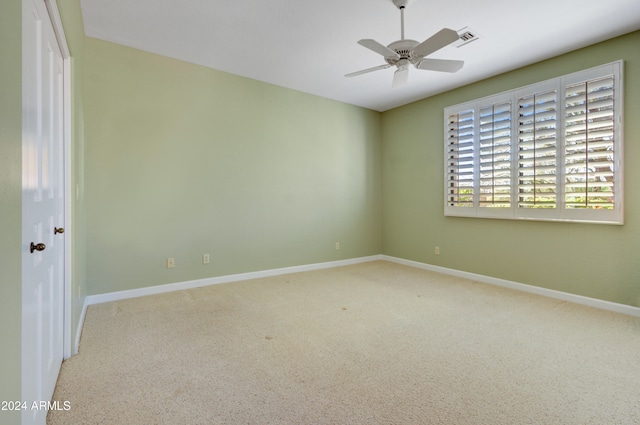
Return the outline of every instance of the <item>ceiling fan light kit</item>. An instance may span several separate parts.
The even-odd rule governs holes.
[[[409,65],[413,65],[417,69],[453,73],[459,71],[464,65],[463,61],[456,60],[426,59],[427,56],[459,40],[458,32],[448,28],[444,28],[426,40],[421,43],[417,41],[404,38],[404,9],[410,0],[392,0],[393,4],[401,11],[401,39],[393,42],[386,46],[372,39],[362,39],[357,43],[384,57],[386,64],[347,74],[346,77],[351,77],[395,66],[396,69],[391,87],[400,87],[407,84]]]

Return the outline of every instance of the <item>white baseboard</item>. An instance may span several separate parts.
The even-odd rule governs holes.
[[[350,265],[378,260],[382,259],[382,254],[364,257],[298,266],[229,275],[175,283],[108,293],[88,296],[86,304],[90,305],[120,300],[144,296],[164,293],[212,285],[281,275]]]
[[[637,317],[640,317],[640,308],[636,307],[559,291],[468,272],[433,265],[381,254],[351,259],[297,266],[209,278],[155,286],[88,296],[86,300],[76,337],[75,351],[77,352],[83,322],[87,306],[102,303],[144,296],[164,293],[212,285],[308,271],[337,267],[379,260],[383,260],[422,269],[459,277],[479,282],[517,290],[556,299]]]
[[[80,342],[81,337],[85,319],[87,310],[89,304],[88,301],[88,297],[85,297],[85,301],[83,306],[76,331],[75,339],[74,344],[71,355],[75,355],[78,354]]]
[[[468,279],[479,282],[498,286],[535,294],[547,297],[615,312],[637,317],[640,317],[640,308],[632,306],[583,296],[521,283],[506,280],[447,268],[385,255],[380,255],[381,259],[387,261],[445,274]]]

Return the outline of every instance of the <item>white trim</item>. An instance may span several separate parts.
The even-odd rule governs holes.
[[[85,319],[88,306],[88,301],[86,297],[79,320],[77,329],[76,330],[75,340],[71,355],[75,355],[78,354],[79,350],[80,341],[84,324]]]
[[[200,287],[218,284],[235,282],[247,280],[343,266],[382,260],[426,270],[463,278],[470,280],[525,292],[623,314],[640,317],[640,307],[636,307],[559,291],[482,275],[400,258],[386,255],[380,254],[369,256],[343,260],[252,272],[174,283],[122,291],[87,296],[83,310],[76,338],[76,352],[87,306],[103,303]]]
[[[44,0],[45,5],[47,9],[56,37],[64,60],[70,57],[70,51],[67,43],[65,34],[64,29],[57,4],[55,0]]]
[[[71,169],[71,79],[70,75],[71,67],[71,63],[70,58],[63,58],[63,87],[64,141],[64,192],[65,196],[64,215],[64,227],[66,230],[64,234],[65,248],[64,259],[64,330],[63,337],[64,343],[63,358],[66,359],[72,355],[71,339],[72,327],[72,286],[71,282],[72,270],[72,239],[70,234],[72,233],[72,216]]]
[[[640,317],[640,307],[636,307],[588,297],[535,286],[477,274],[428,264],[385,255],[381,255],[382,260],[388,261],[413,267],[459,277],[479,282],[516,290],[526,292],[551,298],[597,308],[636,317]]]
[[[381,255],[374,255],[372,256],[364,257],[320,263],[260,271],[236,274],[168,284],[101,294],[87,296],[86,304],[90,305],[156,294],[164,293],[206,286],[247,280],[309,271],[350,265],[379,260],[383,259]]]
[[[71,215],[72,208],[71,193],[71,78],[71,64],[70,53],[58,7],[56,2],[52,0],[44,0],[45,5],[62,55],[63,63],[63,120],[64,178],[64,192],[65,196],[64,213],[64,226],[66,230],[64,234],[65,248],[65,262],[63,266],[64,283],[63,352],[63,358],[67,359],[74,354],[71,338],[72,332],[72,290],[71,286],[72,264],[72,238],[70,237],[72,220]]]

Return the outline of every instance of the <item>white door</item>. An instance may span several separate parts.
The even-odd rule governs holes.
[[[45,403],[51,400],[63,357],[64,263],[64,198],[63,61],[61,52],[43,0],[23,0],[23,225],[22,330],[22,400],[26,405],[22,418],[22,424],[45,424],[47,411]]]

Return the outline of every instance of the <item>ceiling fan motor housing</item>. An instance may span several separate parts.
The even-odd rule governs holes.
[[[423,58],[417,57],[413,54],[413,48],[420,43],[414,40],[405,39],[403,40],[399,40],[392,43],[387,46],[390,49],[396,52],[401,58],[393,58],[385,57],[386,62],[391,65],[396,65],[399,61],[403,60],[407,60],[413,64],[414,64]]]

